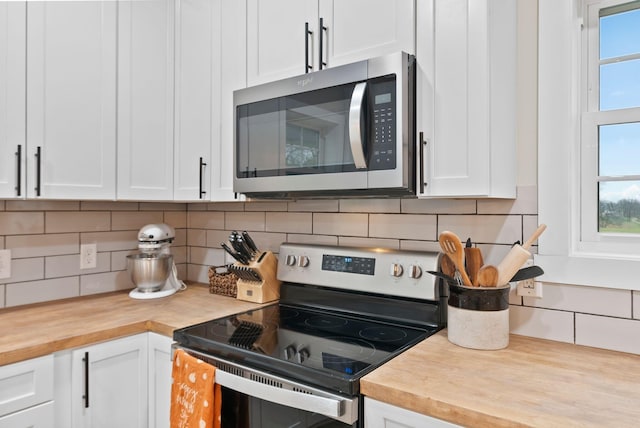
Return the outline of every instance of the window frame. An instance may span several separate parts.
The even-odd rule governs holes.
[[[591,202],[582,198],[581,190],[587,182],[595,183],[595,177],[580,162],[593,162],[593,151],[588,158],[581,139],[583,132],[592,132],[608,116],[597,114],[584,114],[589,100],[587,81],[587,47],[584,41],[583,14],[587,2],[580,0],[561,1],[553,0],[539,0],[538,43],[539,52],[538,149],[538,222],[547,224],[549,230],[539,238],[538,254],[534,256],[535,262],[544,268],[545,274],[541,279],[547,282],[636,290],[640,290],[640,239],[636,237],[604,236],[598,233],[598,238],[587,241],[581,239],[583,232],[581,220],[584,213],[582,204]]]

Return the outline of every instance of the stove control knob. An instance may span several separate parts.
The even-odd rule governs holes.
[[[291,266],[295,266],[296,264],[296,256],[292,255],[287,255],[286,258],[286,265]]]
[[[306,360],[308,359],[309,355],[310,355],[308,350],[305,348],[301,348],[296,354],[296,361],[300,364],[301,364]]]
[[[401,264],[395,263],[393,263],[390,267],[390,275],[394,277],[398,277],[402,276],[403,272],[403,268]]]
[[[287,360],[291,360],[294,356],[296,353],[295,347],[292,345],[288,345],[283,351],[283,357]]]
[[[306,256],[303,255],[298,257],[298,266],[301,267],[307,267],[309,264],[309,258]]]
[[[421,277],[422,275],[422,269],[417,265],[410,265],[408,269],[408,274],[409,278],[413,278],[416,279]]]

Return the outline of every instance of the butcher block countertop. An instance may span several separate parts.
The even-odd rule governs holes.
[[[128,292],[118,292],[14,308],[0,309],[0,366],[72,348],[130,335],[151,331],[171,337],[175,329],[259,307],[265,305],[241,301],[228,297],[211,294],[205,284],[190,284],[187,289],[170,296],[156,299],[138,300],[130,298]]]
[[[445,330],[425,340],[366,376],[361,380],[361,393],[374,399],[461,425],[473,427],[503,427],[526,426],[549,427],[638,427],[640,423],[640,356],[515,335],[511,335],[509,346],[504,350],[486,351],[466,349],[449,343]]]

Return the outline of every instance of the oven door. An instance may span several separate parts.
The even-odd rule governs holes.
[[[280,427],[313,428],[358,427],[358,397],[346,397],[308,386],[271,374],[226,361],[186,348],[181,348],[190,354],[210,363],[216,367],[215,382],[222,386],[222,428],[257,428]]]

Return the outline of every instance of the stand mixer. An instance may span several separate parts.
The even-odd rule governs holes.
[[[185,289],[186,285],[177,276],[177,270],[169,248],[175,237],[175,230],[167,224],[149,224],[142,227],[138,233],[138,245],[139,253],[127,256],[127,263],[131,278],[136,287],[129,293],[130,297],[137,299],[148,299],[164,297],[174,294],[176,291]]]

